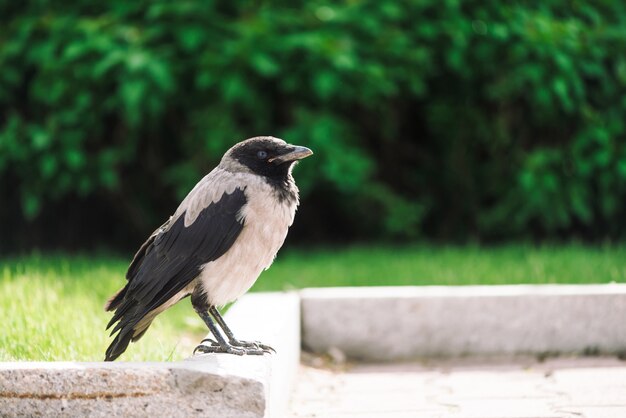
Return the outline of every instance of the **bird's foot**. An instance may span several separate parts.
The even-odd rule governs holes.
[[[228,345],[227,346],[213,345],[207,345],[199,344],[194,350],[194,355],[197,353],[207,354],[208,353],[224,353],[237,355],[241,356],[248,353],[243,349]]]
[[[260,350],[267,354],[276,353],[276,350],[272,347],[268,345],[263,344],[258,341],[243,341],[235,339],[231,339],[230,344],[237,347],[250,348],[257,350]]]
[[[210,339],[204,339],[193,351],[194,356],[197,352],[205,354],[208,353],[224,353],[238,355],[262,355],[267,351],[259,346],[247,345],[238,346],[235,344],[228,344],[220,345],[217,341]]]
[[[202,340],[200,344],[194,349],[193,354],[194,356],[197,352],[204,353],[214,352],[215,351],[211,351],[216,347],[219,347],[219,343],[216,341],[212,339],[207,338]]]

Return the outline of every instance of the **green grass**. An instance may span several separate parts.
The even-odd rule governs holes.
[[[536,247],[519,245],[508,245],[494,248],[413,246],[403,247],[351,247],[342,249],[292,250],[281,254],[270,270],[265,272],[254,287],[255,291],[277,290],[319,286],[429,285],[505,284],[532,283],[593,283],[626,282],[626,246],[585,247],[577,245]],[[105,257],[88,257],[34,256],[0,260],[0,361],[21,360],[64,360],[101,361],[109,339],[104,329],[110,317],[102,308],[105,300],[122,285],[128,260]],[[158,317],[145,337],[136,344],[132,344],[121,359],[159,361],[180,359],[189,355],[200,338],[206,334],[205,327],[192,310],[187,299]]]
[[[105,258],[75,257],[71,258],[47,256],[21,258],[0,262],[0,307],[3,319],[0,323],[0,361],[19,360],[61,360],[100,361],[110,340],[105,332],[105,327],[111,315],[103,310],[104,303],[112,293],[123,285],[123,277],[127,265],[127,261]],[[170,310],[163,320],[157,320],[142,341],[127,351],[124,360],[152,360],[157,361],[181,358],[192,350],[197,339],[207,334],[191,308],[187,310],[182,306],[176,306]]]

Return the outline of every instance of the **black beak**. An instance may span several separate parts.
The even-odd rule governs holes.
[[[288,152],[272,158],[268,160],[277,164],[281,164],[287,162],[291,162],[305,158],[313,154],[313,153],[309,148],[301,146],[291,146]]]

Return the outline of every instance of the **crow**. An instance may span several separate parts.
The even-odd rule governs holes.
[[[218,166],[201,180],[184,199],[172,216],[152,234],[136,253],[126,273],[127,284],[106,302],[105,311],[115,311],[106,329],[114,326],[110,335],[117,334],[106,351],[105,361],[113,361],[125,351],[131,341],[135,342],[143,336],[156,316],[189,295],[193,308],[207,326],[214,339],[204,339],[194,352],[262,355],[274,349],[261,343],[241,341],[235,338],[217,308],[235,300],[248,291],[263,270],[270,266],[283,243],[294,218],[299,201],[298,189],[292,176],[293,163],[312,154],[311,150],[305,147],[291,145],[280,139],[268,136],[249,138],[235,145],[226,152]],[[226,337],[220,333],[219,325]]]

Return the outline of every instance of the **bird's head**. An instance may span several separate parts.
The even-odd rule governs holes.
[[[220,166],[232,172],[251,172],[255,174],[278,180],[287,177],[290,173],[293,166],[297,161],[313,154],[311,150],[305,147],[288,144],[283,140],[278,138],[265,136],[248,139],[237,144],[228,150],[222,159]]]

